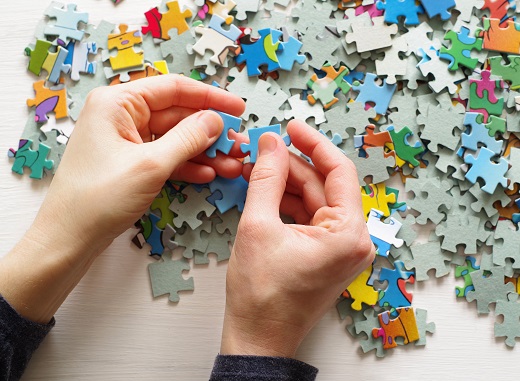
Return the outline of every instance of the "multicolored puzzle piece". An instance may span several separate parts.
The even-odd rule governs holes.
[[[56,119],[65,118],[68,116],[67,100],[67,96],[65,87],[60,85],[57,89],[44,87],[45,81],[34,82],[33,86],[36,96],[35,98],[27,100],[27,106],[36,108],[35,117],[35,121],[38,123],[46,123],[48,120],[47,116],[50,112],[54,112]]]
[[[420,338],[413,308],[410,307],[396,308],[397,317],[394,319],[391,318],[390,312],[386,311],[378,315],[379,321],[381,328],[374,328],[372,334],[374,338],[382,338],[383,342],[383,349],[390,349],[397,346],[396,338],[402,338],[404,344],[416,341]]]

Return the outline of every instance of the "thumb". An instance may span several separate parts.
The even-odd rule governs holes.
[[[289,153],[282,139],[279,135],[272,133],[267,133],[260,136],[258,147],[258,157],[251,173],[244,212],[244,215],[252,218],[256,218],[260,215],[275,221],[280,218],[279,215],[280,204],[285,191],[289,168]]]
[[[180,165],[204,152],[207,148],[217,140],[223,129],[223,120],[216,112],[205,110],[193,114],[180,121],[175,127],[171,128],[168,132],[158,139],[149,144],[150,149],[153,150],[154,154],[164,158],[164,162],[169,164],[168,173],[173,173]]]

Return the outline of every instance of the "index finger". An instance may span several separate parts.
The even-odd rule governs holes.
[[[294,120],[287,125],[287,131],[291,138],[291,143],[304,154],[310,157],[315,167],[325,178],[325,196],[327,203],[330,207],[339,207],[344,208],[350,211],[354,208],[361,210],[361,202],[360,189],[356,169],[353,163],[333,144],[323,135],[302,121]]]
[[[211,108],[220,111],[237,116],[241,115],[245,109],[245,103],[240,97],[222,89],[199,82],[190,78],[174,74],[163,75],[143,78],[129,83],[118,85],[120,89],[134,92],[142,96],[152,112],[167,109],[175,106],[180,107],[184,107],[199,110],[203,110]]]

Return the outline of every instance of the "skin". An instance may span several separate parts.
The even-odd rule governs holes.
[[[97,257],[123,232],[142,216],[168,179],[205,183],[214,179],[216,175],[232,178],[243,174],[251,183],[227,273],[226,307],[221,354],[259,355],[292,357],[305,336],[352,280],[372,262],[374,254],[363,217],[358,183],[354,165],[323,136],[302,122],[290,122],[287,129],[294,145],[313,160],[315,167],[289,152],[279,136],[266,133],[259,141],[259,158],[254,166],[240,162],[240,143],[246,142],[243,134],[232,134],[237,143],[229,154],[210,159],[203,153],[219,136],[223,128],[221,118],[209,108],[240,116],[246,108],[243,100],[226,91],[175,75],[148,78],[121,85],[96,89],[89,95],[61,163],[35,221],[19,243],[0,262],[0,294],[25,318],[41,323],[48,323]],[[280,213],[292,216],[296,223],[285,225],[280,218]]]

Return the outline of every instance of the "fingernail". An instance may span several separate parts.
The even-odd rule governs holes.
[[[215,117],[214,117],[208,112],[202,112],[198,117],[201,124],[201,127],[209,138],[212,138],[220,134],[221,130],[221,126],[222,122],[220,123],[217,122]],[[219,114],[213,113],[217,115]]]
[[[276,138],[268,134],[265,135],[262,135],[259,141],[259,155],[261,156],[268,155],[272,153],[276,150],[277,146],[277,143]]]

